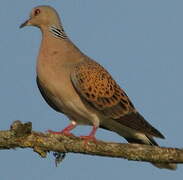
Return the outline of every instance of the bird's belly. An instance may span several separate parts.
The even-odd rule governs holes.
[[[99,119],[99,114],[92,109],[92,107],[88,106],[82,101],[80,97],[72,86],[68,87],[64,86],[63,87],[59,86],[61,87],[57,89],[59,90],[55,90],[54,101],[55,102],[57,107],[59,107],[60,111],[64,113],[69,119],[77,122],[77,124],[82,125],[93,125],[93,123],[95,123],[99,124],[100,118]]]
[[[49,97],[54,104],[59,110],[61,112],[68,116],[69,119],[77,122],[78,124],[83,125],[92,125],[95,121],[95,124],[99,124],[99,116],[96,111],[91,108],[91,107],[86,105],[81,99],[81,98],[78,94],[74,88],[70,79],[70,72],[64,71],[63,71],[60,66],[59,73],[61,74],[56,74],[52,72],[58,72],[56,68],[54,71],[49,69],[49,71],[44,69],[48,66],[41,66],[38,70],[38,76],[42,83],[42,88],[43,86],[44,90],[50,92],[45,94],[50,94]],[[49,72],[50,73],[45,73],[45,72]]]
[[[63,111],[65,115],[67,115],[70,120],[73,120],[77,122],[77,124],[82,125],[94,125],[92,124],[96,121],[98,121],[97,125],[99,123],[99,119],[100,119],[96,113],[86,107],[80,99],[78,102],[78,100],[71,98],[70,100],[70,98],[65,101],[66,100],[59,100],[59,105],[62,110]]]

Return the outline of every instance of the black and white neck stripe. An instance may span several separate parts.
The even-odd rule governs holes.
[[[58,37],[63,39],[67,39],[67,36],[63,28],[61,27],[62,28],[58,28],[54,26],[50,26],[49,29],[51,33],[52,33],[54,37]]]

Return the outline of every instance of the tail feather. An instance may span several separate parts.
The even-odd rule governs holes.
[[[123,137],[130,143],[145,144],[147,145],[158,146],[157,142],[153,139],[153,135],[148,135],[151,133],[146,133],[142,131],[138,131],[136,127],[136,129],[130,128],[122,124],[112,120],[108,121],[105,124],[105,120],[102,125],[100,125],[101,128],[112,131],[116,132],[118,134]],[[155,166],[159,168],[165,168],[171,170],[175,170],[177,167],[177,165],[173,163],[151,163]],[[161,137],[163,138],[163,136],[158,136]]]
[[[152,163],[152,165],[156,166],[158,168],[163,169],[176,170],[177,168],[177,164],[171,163]]]
[[[151,137],[146,135],[143,136],[147,137],[143,139],[129,138],[125,137],[126,140],[130,143],[146,144],[148,144],[154,146],[158,146],[157,142]],[[150,163],[153,165],[158,168],[164,169],[163,168],[171,170],[175,170],[177,169],[177,165],[173,163]]]

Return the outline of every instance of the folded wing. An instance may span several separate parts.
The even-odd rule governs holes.
[[[97,110],[105,116],[114,120],[126,127],[133,129],[148,135],[164,138],[162,134],[152,126],[138,113],[128,97],[124,91],[120,87],[113,79],[109,73],[99,64],[92,60],[87,60],[81,62],[74,66],[73,70],[71,74],[71,80],[75,88],[80,96]]]

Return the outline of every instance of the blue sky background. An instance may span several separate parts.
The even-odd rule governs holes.
[[[127,93],[139,111],[144,115],[146,119],[158,129],[166,136],[166,140],[157,140],[162,146],[183,147],[182,134],[183,122],[182,118],[183,82],[183,1],[179,0],[110,0],[35,0],[1,0],[0,13],[1,26],[0,31],[0,85],[0,129],[4,130],[9,128],[10,124],[15,120],[20,120],[25,122],[30,121],[33,123],[33,129],[39,131],[44,131],[48,129],[59,130],[65,127],[69,122],[66,117],[52,110],[43,100],[37,88],[35,80],[36,75],[35,71],[36,59],[41,38],[41,34],[39,30],[32,27],[21,29],[18,28],[20,24],[26,20],[32,8],[38,5],[50,5],[56,8],[61,16],[66,32],[77,46],[88,55],[102,64],[108,70]],[[68,154],[62,164],[57,169],[54,165],[54,159],[51,153],[46,159],[40,158],[37,154],[28,149],[18,149],[16,150],[10,150],[0,151],[0,179],[5,180],[38,180],[42,179],[46,180],[55,179],[74,180],[72,179],[84,180],[103,179],[107,180],[116,179],[146,179],[150,180],[159,179],[173,180],[171,179],[180,179],[182,176],[183,165],[179,165],[178,170],[174,172],[166,170],[157,169],[147,163],[134,162],[121,159],[91,156],[75,154]],[[108,141],[125,142],[125,140],[114,133],[103,130],[99,130],[96,136],[100,139]],[[87,134],[91,129],[87,127],[80,127],[73,131],[75,134],[80,135]]]

